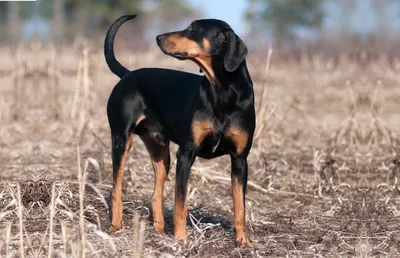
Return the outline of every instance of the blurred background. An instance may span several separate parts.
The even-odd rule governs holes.
[[[201,18],[217,18],[227,21],[233,28],[247,43],[252,49],[264,49],[271,45],[280,52],[292,53],[300,51],[316,51],[328,54],[353,50],[361,47],[368,50],[393,51],[398,47],[396,31],[400,25],[400,1],[394,0],[242,0],[223,1],[203,0],[99,0],[58,0],[50,1],[38,0],[34,2],[0,2],[0,23],[1,43],[25,42],[35,38],[47,42],[53,42],[59,45],[68,44],[82,38],[90,39],[101,44],[108,26],[118,17],[123,14],[140,14],[140,22],[136,20],[130,30],[125,36],[130,48],[140,49],[147,48],[157,33],[184,28],[190,20]]]

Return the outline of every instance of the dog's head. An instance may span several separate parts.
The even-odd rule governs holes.
[[[226,22],[214,19],[194,20],[185,30],[173,32],[163,34],[156,37],[157,43],[161,50],[166,54],[181,60],[194,60],[209,76],[213,77],[213,72],[212,65],[213,61],[217,60],[222,63],[226,71],[231,72],[235,71],[244,60],[247,54],[247,48],[243,42],[234,32]]]

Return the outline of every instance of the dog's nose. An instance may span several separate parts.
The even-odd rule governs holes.
[[[165,37],[162,35],[158,35],[156,38],[157,42],[159,42]]]

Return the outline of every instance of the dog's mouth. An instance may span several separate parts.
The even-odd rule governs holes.
[[[174,57],[180,60],[182,60],[189,59],[190,57],[189,53],[185,51],[173,51],[169,50],[175,48],[175,44],[171,43],[158,42],[158,45],[160,49],[161,49],[163,53],[172,57]]]
[[[170,56],[174,57],[180,60],[184,60],[190,58],[189,54],[187,53],[189,52],[174,52],[170,54]]]
[[[160,47],[164,54],[169,55],[169,56],[174,57],[180,60],[185,60],[190,58],[189,54],[187,53],[189,52],[177,51],[170,51],[166,50],[162,47]]]

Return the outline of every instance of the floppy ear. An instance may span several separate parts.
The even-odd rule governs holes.
[[[227,51],[224,57],[224,65],[225,69],[229,72],[232,72],[238,68],[238,67],[242,62],[245,58],[248,52],[247,48],[241,39],[231,30],[230,30],[226,32],[227,44]]]

